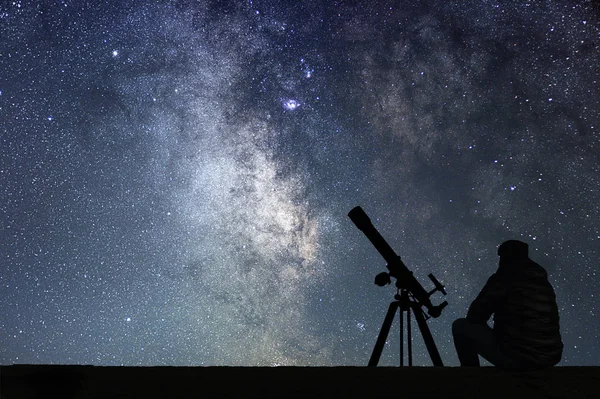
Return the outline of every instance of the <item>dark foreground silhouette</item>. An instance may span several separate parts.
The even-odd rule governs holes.
[[[599,397],[600,367],[556,367],[535,371],[506,371],[493,367],[328,367],[237,368],[233,367],[128,367],[61,366],[21,365],[0,367],[0,394],[2,399],[21,398],[193,398],[445,398],[511,399],[564,398],[574,399]]]
[[[561,360],[563,348],[559,325],[559,316],[555,293],[548,279],[546,271],[538,264],[528,257],[528,244],[515,240],[510,240],[501,244],[498,250],[500,258],[498,270],[489,279],[480,293],[470,306],[466,318],[457,319],[452,326],[454,341],[458,356],[462,366],[479,366],[479,354],[492,364],[504,369],[541,369],[554,366]],[[491,329],[486,322],[494,315],[494,325]]]

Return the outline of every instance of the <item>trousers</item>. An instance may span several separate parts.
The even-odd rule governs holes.
[[[500,345],[492,329],[486,324],[473,323],[465,318],[460,318],[453,322],[452,329],[454,343],[461,366],[466,367],[480,367],[479,355],[497,367],[509,370],[529,369],[538,368],[531,364],[520,360],[511,358],[502,352]]]

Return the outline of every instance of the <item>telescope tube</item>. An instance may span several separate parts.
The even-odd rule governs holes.
[[[421,306],[425,306],[432,317],[438,317],[441,313],[442,308],[446,305],[433,306],[429,298],[428,293],[408,269],[399,257],[375,228],[370,219],[360,206],[357,206],[348,213],[348,217],[351,219],[358,229],[362,231],[385,260],[391,276],[397,279],[396,287],[407,289],[418,302]]]

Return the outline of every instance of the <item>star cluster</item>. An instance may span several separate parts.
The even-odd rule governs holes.
[[[433,296],[434,304],[446,299],[451,304],[429,324],[446,365],[458,365],[449,326],[461,316],[497,266],[496,247],[507,238],[528,241],[532,258],[545,267],[557,294],[565,349],[561,365],[598,365],[598,271],[600,232],[600,94],[598,9],[589,2],[482,2],[476,5],[442,2],[375,3],[246,1],[242,2],[82,2],[49,0],[35,3],[16,1],[0,5],[0,298],[0,363],[131,365],[366,365],[394,290],[372,285],[374,275],[386,269],[383,259],[345,215],[358,204],[426,288],[431,289],[427,274],[432,273],[447,287],[448,297]],[[399,344],[392,334],[380,364],[397,365]],[[431,364],[419,336],[413,333],[415,365]]]

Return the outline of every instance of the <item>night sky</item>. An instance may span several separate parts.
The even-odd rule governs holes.
[[[434,294],[432,303],[450,302],[440,317],[428,321],[445,365],[458,366],[451,335],[451,322],[465,315],[469,305],[498,266],[497,246],[506,239],[520,239],[530,244],[530,257],[546,269],[557,294],[565,350],[560,365],[600,365],[600,272],[600,11],[589,1],[482,1],[477,3],[437,1],[370,2],[280,1],[65,1],[3,1],[0,14],[0,363],[127,365],[261,365],[366,365],[395,288],[374,286],[374,275],[386,270],[385,261],[346,214],[358,204],[427,290],[434,288],[427,275],[432,272],[446,287],[449,295]],[[394,325],[380,365],[399,365],[398,324]],[[415,366],[432,364],[416,329],[413,334]]]

